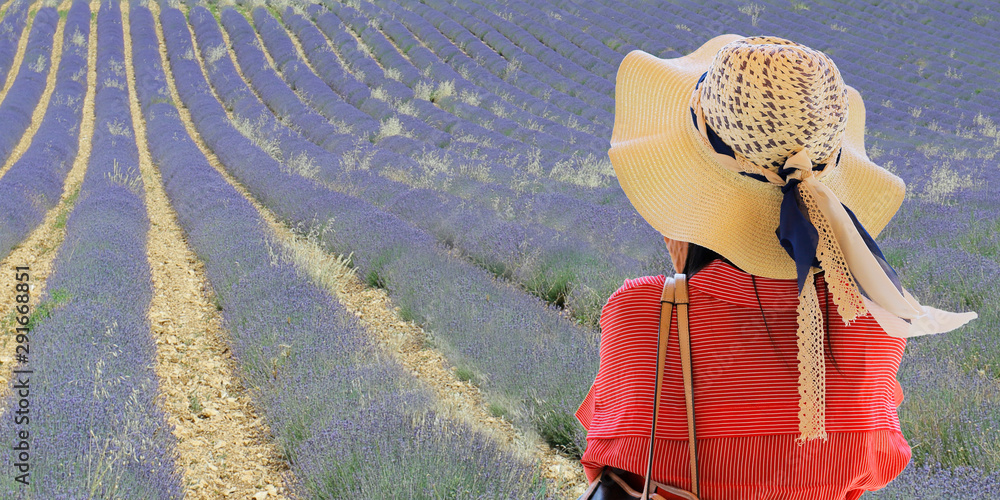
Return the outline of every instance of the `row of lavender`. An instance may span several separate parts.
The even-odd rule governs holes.
[[[439,71],[449,71],[459,79],[446,80],[458,89],[456,95],[433,97],[434,105],[413,97],[420,92],[421,80],[413,79],[406,85],[390,77],[397,70],[356,49],[355,35],[370,41],[364,50],[384,53],[394,50],[393,45],[354,8],[332,5],[337,16],[316,5],[310,7],[309,14],[316,26],[290,8],[283,10],[280,17],[303,46],[306,57],[328,84],[342,95],[349,96],[350,87],[344,87],[340,81],[350,80],[353,86],[372,87],[372,98],[352,102],[355,106],[364,107],[373,99],[385,106],[402,111],[414,106],[422,108],[439,106],[432,117],[421,111],[414,115],[433,122],[443,115],[453,136],[461,133],[463,138],[491,145],[478,147],[466,162],[484,166],[489,173],[491,186],[503,187],[520,177],[529,178],[545,190],[554,190],[559,184],[537,174],[547,172],[552,166],[606,156],[606,138],[586,137],[559,124],[535,123],[533,118],[516,114],[510,115],[508,110],[498,108],[503,101],[481,88],[476,88],[445,64]],[[275,35],[268,37],[266,33],[275,31],[274,22],[264,11],[254,14],[255,21],[275,59],[294,59],[296,54],[287,47],[288,43],[274,40]],[[569,142],[573,156],[559,153],[556,149],[542,148],[537,159],[530,154],[522,155],[520,163],[511,163],[512,157],[504,149],[516,152],[533,149],[530,145],[546,138],[559,137]],[[483,180],[449,173],[448,180],[467,183],[473,180],[482,185]],[[396,150],[413,156],[423,148],[399,149],[403,145],[390,144]],[[400,56],[394,62],[406,63],[403,69],[418,73],[413,64]],[[477,69],[466,64],[459,69],[471,78]],[[478,123],[484,123],[503,134],[483,130]],[[483,108],[483,101],[493,101],[488,110]],[[331,46],[343,62],[330,53]],[[479,128],[479,132],[469,129],[469,125]],[[440,81],[445,76],[435,75]],[[450,124],[459,119],[457,126]],[[478,102],[479,107],[469,104]]]
[[[50,313],[35,316],[30,338],[29,362],[21,367],[30,369],[30,421],[15,423],[14,418],[3,418],[0,426],[7,435],[30,431],[31,473],[28,486],[14,482],[14,473],[3,475],[4,498],[29,496],[59,498],[139,496],[145,498],[182,498],[180,476],[175,466],[174,435],[157,401],[158,383],[154,370],[156,351],[146,313],[153,292],[145,250],[148,223],[126,88],[122,29],[116,3],[103,3],[97,15],[97,69],[95,121],[91,158],[76,204],[66,223],[65,242],[58,253],[40,308]],[[78,0],[66,15],[69,32],[87,33],[91,20],[87,2]],[[36,22],[60,16],[48,6],[38,11]],[[13,472],[14,455],[6,452],[3,457],[5,469]],[[19,400],[13,397],[3,402],[9,412],[18,406]]]
[[[339,19],[327,12],[317,19],[317,26],[298,15],[288,15],[291,9],[285,9],[281,18],[296,35],[310,64],[326,84],[352,105],[376,118],[404,117],[403,127],[407,135],[382,138],[378,141],[398,152],[413,155],[428,149],[426,144],[418,140],[422,128],[435,128],[447,133],[448,146],[439,152],[446,153],[440,160],[446,163],[464,162],[481,166],[486,158],[491,164],[487,167],[493,175],[510,179],[520,170],[516,165],[527,161],[526,147],[552,152],[550,158],[567,158],[566,150],[575,151],[575,146],[562,140],[552,133],[525,129],[512,119],[498,117],[483,109],[442,93],[430,96],[434,102],[416,97],[422,83],[414,79],[416,90],[393,79],[368,57],[357,53],[353,39],[339,27]],[[276,21],[262,9],[254,13],[255,22],[267,47],[275,61],[284,63],[298,58],[294,48]],[[407,122],[417,122],[412,127]]]
[[[473,116],[487,123],[514,123],[518,127],[512,130],[500,124],[502,132],[513,137],[527,137],[519,147],[523,149],[539,140],[533,136],[558,137],[567,141],[573,146],[569,157],[554,150],[541,148],[539,162],[526,162],[514,166],[524,172],[536,175],[536,170],[548,176],[555,165],[568,165],[572,168],[582,168],[583,164],[603,159],[610,129],[606,122],[586,126],[592,131],[580,133],[549,119],[562,102],[559,98],[574,99],[564,94],[555,93],[531,75],[513,67],[495,71],[518,84],[512,84],[486,69],[488,50],[482,50],[471,57],[460,50],[430,23],[412,25],[413,15],[389,17],[388,13],[367,3],[356,3],[363,12],[333,3],[326,4],[341,20],[315,5],[308,12],[338,50],[350,57],[347,63],[356,74],[363,74],[369,85],[387,86],[388,76],[396,68],[384,66],[388,62],[408,61],[408,65],[419,65],[441,85],[447,83],[453,91],[454,96],[434,100],[436,105],[459,116]],[[365,43],[365,50],[381,54],[382,70],[373,74],[371,69],[378,69],[375,58],[351,50],[353,36],[348,33],[348,28]],[[394,51],[396,46],[407,47],[406,57],[391,59],[385,54]],[[511,100],[534,111],[534,117],[527,110],[511,114]],[[462,46],[483,46],[477,37],[463,42]],[[484,138],[491,143],[503,144],[503,137],[497,138],[494,133]],[[527,87],[544,98],[539,98],[520,89],[518,85]],[[582,104],[573,111],[590,110],[588,106]],[[411,88],[416,92],[421,82],[414,82]],[[477,106],[482,109],[474,111],[465,108]],[[360,68],[366,62],[369,69]],[[418,3],[411,8],[422,8]],[[367,18],[377,20],[373,24]]]
[[[430,102],[422,100],[410,101],[417,117],[395,112],[385,100],[373,97],[369,87],[344,71],[328,49],[322,34],[311,24],[310,38],[301,41],[308,47],[307,56],[319,75],[313,73],[299,57],[291,40],[274,18],[262,7],[254,11],[253,15],[262,39],[276,65],[276,69],[296,92],[303,96],[310,106],[327,118],[352,123],[352,135],[368,139],[394,152],[404,152],[414,157],[425,151],[432,151],[441,155],[441,162],[452,163],[466,160],[478,165],[483,162],[467,158],[466,153],[477,150],[477,154],[493,157],[498,161],[515,163],[523,158],[515,153],[517,142],[512,139],[501,145],[510,149],[509,153],[497,148],[479,148],[465,141],[455,141],[449,130],[463,120],[438,109]],[[395,117],[401,118],[404,134],[383,133],[383,124]],[[492,165],[504,179],[512,179],[515,172],[512,168],[501,165]],[[417,161],[408,160],[398,167],[417,173]],[[435,124],[436,128],[423,123],[418,116]],[[256,39],[251,28],[250,39]]]
[[[381,66],[391,68],[414,66],[439,81],[453,81],[460,96],[465,91],[481,96],[488,105],[482,107],[500,116],[513,116],[519,123],[534,118],[543,131],[552,126],[549,121],[587,132],[599,138],[611,129],[603,122],[597,110],[568,95],[557,94],[545,99],[524,91],[508,82],[527,78],[528,82],[537,81],[533,76],[497,59],[491,62],[497,66],[493,72],[480,70],[465,54],[455,48],[447,49],[448,40],[438,33],[427,32],[430,38],[421,41],[399,21],[378,10],[369,10],[370,4],[357,3],[352,7],[328,2],[327,7],[340,18],[366,45]],[[431,51],[446,48],[449,57],[441,58]],[[374,20],[378,23],[369,25],[369,20]],[[495,73],[502,73],[505,78],[498,77]],[[411,87],[416,84],[406,81]]]
[[[463,76],[478,83],[483,81],[483,74],[500,80],[485,67],[497,65],[488,60],[504,59],[467,32],[461,43],[454,43],[441,33],[424,16],[441,26],[446,26],[449,33],[461,33],[461,28],[452,21],[442,18],[442,14],[417,4],[404,8],[390,2],[380,2],[380,8],[365,2],[351,3],[363,11],[363,15],[378,20],[369,30],[358,21],[359,15],[353,8],[340,6],[331,2],[327,5],[364,39],[378,39],[378,26],[393,38],[396,44],[407,49],[407,57],[420,57],[422,63],[433,63],[436,56],[417,44],[422,43],[434,50],[447,64],[437,61],[436,68],[455,73],[455,68]],[[539,195],[511,194],[511,187],[490,183],[479,187],[480,199],[485,199],[494,204],[500,203],[511,216],[529,217],[555,226],[561,224],[563,228],[572,228],[573,238],[594,238],[600,240],[599,246],[611,248],[623,240],[606,236],[609,232],[606,223],[594,228],[594,220],[627,220],[635,215],[618,188],[582,189],[562,185],[554,187],[543,182],[540,186],[544,192]],[[647,229],[628,238],[630,243],[637,242],[650,253],[657,253],[656,239]],[[557,177],[571,178],[588,174],[585,170],[563,172],[560,162],[546,162],[542,167],[547,173]],[[534,210],[535,202],[539,197],[543,207],[548,208],[548,201],[555,201],[551,206],[562,206],[556,221],[551,210]],[[550,86],[545,93],[546,99],[554,101],[565,94],[553,93]],[[318,24],[323,27],[323,15],[314,8],[309,11],[315,16]],[[609,127],[598,139],[605,142],[610,132]],[[603,160],[606,155],[603,149],[595,157]],[[420,37],[419,41],[408,33],[407,28]],[[610,116],[605,114],[605,127],[610,124]],[[373,50],[386,50],[383,46],[373,46]],[[527,81],[518,76],[514,83]],[[586,203],[581,203],[573,198],[584,199]],[[483,92],[481,88],[469,92]],[[502,94],[509,94],[504,90],[497,90]],[[456,81],[468,84],[464,79]],[[619,225],[616,233],[622,232]]]
[[[419,151],[427,148],[420,148],[421,144],[412,141],[408,142],[403,140],[394,140],[397,138],[393,137],[389,139],[389,147],[391,147],[395,150],[399,151],[401,146],[410,152],[414,150]],[[324,48],[318,46],[325,46],[325,41],[322,40],[322,36],[315,36],[316,31],[314,27],[306,39],[302,39],[303,44],[310,44],[315,47]],[[326,13],[326,18],[321,17],[319,20],[320,26],[329,33],[328,28],[332,25],[329,21],[329,13]],[[488,148],[481,148],[479,154],[486,156],[492,156],[492,151]],[[363,78],[371,84],[376,78],[369,76],[367,72],[363,72],[364,74]],[[498,181],[503,185],[507,179],[505,172],[499,176]],[[386,78],[381,80],[385,86],[394,83],[399,83]],[[490,163],[491,172],[496,172],[496,163]],[[453,173],[449,172],[447,177],[446,182],[451,182]],[[344,89],[342,93],[353,92],[348,89]],[[473,170],[477,173],[483,171],[477,168],[477,169]],[[314,66],[320,66],[320,64],[314,61]],[[321,53],[316,56],[321,57],[323,51],[318,51]],[[359,106],[365,106],[368,104],[359,104],[355,103]],[[261,15],[265,20],[268,16]],[[297,29],[296,31],[301,35],[301,31]],[[328,22],[322,22],[325,18]],[[355,87],[358,82],[354,82]],[[533,163],[539,163],[537,160]],[[315,43],[318,39],[319,43]],[[523,184],[523,180],[519,182]],[[339,44],[338,47],[342,47]],[[320,72],[324,74],[324,71]],[[336,84],[332,85],[336,87]],[[551,163],[550,161],[545,163]],[[509,185],[509,182],[505,183]],[[444,99],[443,101],[448,99]]]
[[[17,53],[18,43],[27,22],[28,10],[32,3],[32,0],[13,0],[4,12],[3,19],[0,23],[0,88],[4,85]]]
[[[413,4],[411,14],[399,20],[442,60],[460,67],[472,65],[479,68],[468,68],[474,83],[483,85],[498,84],[497,80],[513,82],[514,86],[521,91],[593,122],[598,126],[607,126],[606,118],[613,110],[613,100],[609,94],[610,86],[598,80],[591,80],[591,84],[601,89],[596,91],[558,74],[556,70],[519,51],[508,45],[502,53],[487,46],[491,42],[499,42],[503,36],[481,25],[476,28],[477,33],[473,34],[456,21],[449,19],[451,13],[438,11],[427,5]],[[389,3],[378,4],[391,13],[402,7]],[[501,84],[496,95],[504,95],[509,88]],[[367,14],[371,14],[366,5],[360,4]],[[327,2],[329,6],[334,9],[332,2]],[[516,60],[515,66],[509,64]]]
[[[59,199],[64,178],[76,155],[87,62],[85,39],[81,33],[79,37],[64,37],[63,57],[57,75],[57,81],[49,107],[29,147],[0,179],[0,258],[4,257],[34,229],[47,212]],[[53,37],[60,16],[49,7],[37,13],[28,39],[23,62],[16,78],[0,105],[0,164],[7,161],[31,122],[32,115],[44,90],[53,51]]]
[[[452,82],[457,98],[446,104],[446,110],[463,112],[485,123],[534,123],[535,131],[560,141],[564,140],[576,145],[575,150],[593,147],[600,149],[601,137],[590,132],[575,132],[574,128],[607,127],[601,123],[590,123],[582,127],[580,122],[588,122],[592,119],[586,103],[569,104],[579,99],[566,95],[553,95],[550,102],[528,93],[483,69],[481,62],[472,60],[453,47],[448,52],[445,63],[425,48],[398,22],[387,21],[378,16],[370,16],[379,22],[370,26],[366,19],[370,13],[360,14],[352,7],[330,3],[326,4],[336,16],[332,16],[315,6],[309,7],[309,13],[317,17],[317,24],[326,33],[348,67],[370,86],[394,85],[381,79],[386,68],[408,73],[409,77],[400,75],[399,80],[404,81],[411,92],[427,77],[439,82]],[[546,86],[524,71],[506,67],[506,61],[494,64],[496,73],[506,72],[510,80],[524,78],[523,84],[541,93]],[[505,135],[515,134],[525,142],[535,142],[529,130],[510,130],[507,125],[500,125]],[[371,54],[361,53],[353,47],[360,44],[340,26],[341,22],[349,26]],[[439,37],[431,39],[432,48],[446,48],[450,43]],[[386,30],[405,51],[402,55],[380,30]],[[456,105],[459,101],[481,110],[476,113]],[[563,107],[574,110],[569,113]],[[339,16],[343,21],[334,21]]]
[[[263,9],[255,9],[253,17],[264,43],[289,83],[295,88],[314,95],[323,93],[311,89],[320,88],[326,93],[325,102],[339,98],[377,119],[382,120],[396,116],[402,117],[407,134],[415,138],[398,136],[378,138],[379,144],[417,159],[428,151],[441,154],[440,163],[446,165],[461,163],[474,166],[473,171],[486,171],[493,177],[492,184],[507,185],[526,170],[525,165],[537,164],[541,166],[574,161],[573,157],[562,152],[568,149],[577,155],[603,156],[602,140],[584,143],[563,126],[570,143],[555,139],[558,129],[550,133],[524,128],[512,119],[500,117],[452,97],[434,97],[434,104],[422,99],[413,99],[417,91],[392,79],[378,66],[361,71],[354,62],[375,63],[365,56],[354,58],[345,68],[331,50],[326,35],[337,41],[333,49],[343,55],[354,43],[343,30],[334,30],[339,21],[331,13],[319,13],[316,26],[286,8],[282,16],[304,47],[306,58],[322,79],[311,73],[299,58],[294,46],[278,23]],[[435,151],[437,143],[420,140],[421,135],[442,130],[450,131],[448,148]],[[456,180],[468,181],[471,175],[457,175],[449,171],[446,182]],[[529,148],[539,151],[537,160],[520,152]],[[454,138],[457,133],[462,133],[462,141],[456,144]],[[456,123],[462,123],[462,130],[455,130]]]
[[[362,198],[398,216],[433,235],[440,241],[455,247],[474,262],[498,275],[513,278],[531,292],[559,305],[567,301],[567,284],[571,279],[580,285],[576,290],[591,290],[586,305],[575,296],[569,305],[582,316],[587,313],[596,318],[605,297],[615,290],[626,276],[622,271],[641,269],[641,264],[622,254],[611,254],[584,241],[566,241],[555,230],[537,223],[518,224],[498,218],[493,211],[446,193],[439,193],[426,189],[411,189],[408,185],[375,175],[369,171],[348,170],[351,166],[342,158],[318,147],[277,121],[243,82],[229,58],[219,54],[223,41],[216,21],[205,8],[195,7],[189,14],[209,78],[226,106],[239,121],[260,124],[260,132],[274,140],[281,154],[277,159],[292,171],[306,158],[316,167],[311,176],[320,179],[330,188]],[[233,10],[224,10],[221,16],[231,34],[237,54],[260,95],[268,102],[278,101],[281,97],[263,77],[281,84],[280,80],[263,65],[263,53],[246,40],[253,38],[252,27]],[[410,159],[388,152],[383,152],[399,166]]]
[[[500,57],[519,60],[523,71],[534,75],[547,86],[558,92],[578,97],[589,105],[594,106],[610,114],[614,112],[613,84],[605,79],[593,76],[578,65],[549,50],[545,52],[532,50],[540,45],[532,38],[514,36],[513,32],[501,33],[496,27],[509,27],[511,23],[503,21],[489,11],[478,9],[470,2],[458,9],[444,1],[429,0],[424,2],[430,9],[421,14],[452,40],[459,43],[467,42],[466,50],[488,57]],[[485,46],[480,50],[475,49],[476,43],[470,36],[478,37]],[[535,54],[549,55],[544,62],[539,60]],[[511,41],[508,36],[525,45],[519,46]],[[454,22],[448,23],[449,18]]]
[[[490,274],[446,253],[432,237],[363,200],[326,189],[285,169],[282,165],[243,138],[228,121],[222,105],[216,100],[195,59],[183,56],[194,50],[181,14],[175,10],[165,10],[162,18],[171,65],[181,97],[204,140],[228,171],[261,202],[292,227],[301,226],[323,235],[323,242],[332,253],[354,254],[353,265],[372,283],[384,286],[407,316],[418,319],[428,327],[452,357],[452,362],[482,375],[483,385],[506,404],[497,407],[528,428],[534,428],[553,442],[574,449],[582,444],[582,430],[571,417],[587,388],[598,358],[592,333],[575,326],[532,296],[494,279]],[[545,348],[553,343],[563,346],[558,351]],[[520,366],[511,370],[510,360],[518,360]],[[569,377],[554,374],[576,373]]]
[[[275,33],[274,20],[263,14],[256,18],[268,24],[265,31],[272,35],[267,38],[270,47],[277,46],[281,54],[271,54],[282,62],[278,67],[296,90],[315,97],[323,97],[318,105],[311,99],[310,104],[326,114],[340,113],[345,116],[366,121],[387,116],[384,102],[371,96],[369,88],[349,74],[344,73],[334,60],[327,57],[312,60],[319,68],[327,83],[339,93],[332,95],[314,75],[304,73],[307,69],[301,61],[296,61],[297,55],[289,40]],[[447,130],[464,122],[457,117],[443,114],[425,101],[410,101],[419,116],[432,116],[438,127]],[[402,148],[409,152],[422,149],[423,143],[404,137],[394,135],[378,139],[394,150]],[[520,153],[513,151],[508,153],[496,148],[476,148],[474,154],[494,157],[505,162],[516,162]],[[317,30],[313,27],[309,39],[304,42],[321,49],[325,42]],[[516,142],[501,136],[506,142],[499,144],[504,147],[518,146]],[[356,113],[358,109],[363,109],[372,114],[370,119]],[[500,172],[501,179],[510,179],[510,172]],[[381,85],[390,85],[396,81],[384,78]],[[465,151],[468,145],[460,143]],[[375,78],[366,76],[366,81]],[[453,161],[445,156],[444,161]],[[501,168],[494,164],[490,168]],[[246,71],[256,71],[252,67]],[[319,57],[323,54],[313,54]]]
[[[503,149],[511,147],[522,148],[528,143],[555,152],[570,153],[552,156],[552,160],[586,152],[603,153],[603,140],[546,119],[539,122],[536,129],[525,128],[522,124],[537,117],[481,90],[463,100],[461,91],[456,95],[436,95],[433,103],[416,97],[422,81],[426,84],[421,72],[411,63],[399,54],[378,30],[368,28],[368,21],[351,8],[337,9],[340,17],[314,4],[309,10],[317,25],[302,21],[289,27],[300,39],[311,61],[323,61],[322,67],[338,67],[337,72],[356,77],[359,83],[377,92],[386,105],[400,110],[412,105],[434,110],[426,116],[418,110],[414,115],[426,121],[444,118],[450,122],[462,122],[457,130],[452,124],[448,131],[453,135],[461,134],[464,138],[490,142]],[[387,66],[370,55],[359,50],[355,35],[359,32],[367,38],[366,47],[370,44],[384,55],[396,55],[395,65]],[[402,73],[406,69],[407,83],[388,77],[386,67]],[[336,52],[338,58],[332,59],[323,51],[308,50],[317,46],[326,47],[328,43]],[[285,22],[290,23],[287,9],[281,14]],[[445,75],[434,75],[440,82]],[[323,77],[332,86],[336,82]],[[313,62],[313,66],[319,70],[320,64]],[[349,29],[344,22],[352,23]]]
[[[595,193],[581,195],[588,196],[592,200],[599,200],[603,203],[616,199],[616,205],[619,206],[628,205],[624,202],[623,197],[618,196],[614,191],[605,191],[603,189]],[[329,33],[331,22],[329,19],[329,14],[318,11],[315,7],[309,10],[316,18],[317,24],[331,35],[336,35],[336,33]],[[351,19],[350,16],[354,16],[354,21],[347,21],[351,24],[356,26],[360,23],[357,19],[357,13],[351,8],[345,7],[341,8],[331,3],[331,7],[340,15],[346,19]],[[483,70],[474,64],[471,64],[471,59],[468,63],[461,67],[462,73],[468,75],[477,71],[481,71]],[[584,210],[579,209],[575,206],[579,204],[567,204],[571,215],[579,216],[577,218],[582,218]],[[379,21],[380,24],[385,24],[388,26],[392,26],[387,23],[396,22],[383,16],[386,14],[375,9],[375,12],[380,12]],[[441,35],[437,34],[439,38],[437,39],[431,38],[439,47],[451,43],[445,38],[441,37]],[[433,26],[428,25],[424,26],[418,24],[417,28],[422,28],[421,33],[426,34],[426,36],[430,37],[429,31],[433,30]],[[492,183],[488,188],[504,190],[504,186],[499,183]],[[489,194],[489,197],[494,201],[503,197],[494,192]],[[527,203],[516,203],[517,209],[519,211],[523,210],[521,206],[530,207],[530,202]],[[403,39],[399,39],[396,43],[409,43],[412,48],[413,46],[413,42]],[[373,30],[367,30],[359,34],[364,37]],[[376,47],[376,50],[386,50],[384,45],[380,47]],[[414,48],[410,51],[414,53],[419,53],[419,49]],[[391,32],[396,36],[400,30],[397,29]],[[370,10],[366,10],[366,14],[372,14],[371,8]],[[301,29],[295,29],[297,33],[301,33]],[[405,19],[405,16],[399,15],[400,19]],[[365,77],[371,79],[365,71]],[[552,188],[543,186],[542,187],[547,190]],[[648,242],[649,236],[647,233],[646,239]],[[291,16],[290,19],[295,19],[295,16]],[[585,208],[590,208],[595,205],[591,205]],[[586,231],[581,231],[582,234],[586,234]],[[605,154],[602,149],[601,155]],[[367,4],[358,4],[362,6]],[[548,164],[552,164],[554,162],[549,162]],[[450,47],[454,50],[454,47]]]
[[[510,497],[542,496],[545,487],[532,469],[465,424],[438,417],[429,409],[431,396],[415,384],[412,378],[374,346],[354,317],[274,252],[282,245],[274,240],[254,208],[208,164],[185,130],[170,96],[159,58],[154,18],[147,8],[134,5],[130,17],[138,95],[147,121],[150,150],[162,173],[166,189],[191,245],[205,262],[207,274],[219,298],[241,373],[296,475],[295,491],[304,497],[342,498],[349,497],[375,498],[384,496],[449,498]],[[233,151],[253,152],[254,147],[229,125],[226,115],[211,95],[203,91],[204,81],[196,62],[183,56],[191,47],[183,13],[168,7],[160,14],[174,80],[201,133],[227,163],[232,163]],[[288,194],[293,178],[274,169],[270,173],[279,194]],[[249,161],[267,157],[257,149]]]
[[[52,55],[52,37],[55,33],[59,16],[46,15],[39,17],[35,15],[17,76],[0,103],[0,164],[5,163],[26,129],[31,125],[31,116],[45,88],[45,78],[49,73],[49,59]],[[16,10],[12,6],[14,18],[18,18]],[[16,40],[12,48],[17,48]]]
[[[448,110],[458,112],[452,115],[423,99],[413,99],[414,90],[380,74],[358,73],[359,78],[343,69],[338,61],[327,51],[327,42],[315,27],[307,43],[319,42],[324,50],[318,53],[313,52],[309,58],[320,76],[313,74],[298,57],[290,42],[274,47],[274,30],[282,30],[266,12],[253,14],[259,30],[279,68],[292,86],[302,91],[319,110],[341,100],[377,120],[395,119],[400,121],[406,135],[415,137],[418,141],[407,141],[403,136],[394,139],[412,150],[414,145],[447,146],[446,150],[462,156],[470,154],[493,157],[497,161],[531,145],[548,159],[556,159],[568,157],[563,151],[580,149],[549,133],[524,129],[512,120],[496,117],[484,110],[444,97],[432,97],[438,103],[451,102]],[[462,133],[462,141],[455,141],[454,133]],[[461,130],[453,130],[457,123],[462,123]],[[512,166],[526,161],[508,161]],[[511,154],[497,148],[513,149]],[[480,145],[466,144],[471,141],[478,141]],[[481,145],[487,142],[493,145],[485,148]],[[430,141],[419,140],[428,137],[435,139]],[[344,118],[328,115],[332,119]],[[494,130],[485,130],[484,125]]]
[[[16,77],[0,104],[0,164],[5,163],[26,130],[31,124],[32,114],[44,91],[53,51],[53,38],[59,18],[48,14],[40,16],[36,14],[33,20],[22,61]]]
[[[543,224],[559,231],[564,246],[573,247],[573,251],[552,252],[538,239],[524,247],[526,253],[545,256],[538,265],[521,274],[546,276],[542,283],[546,289],[539,290],[536,283],[522,281],[529,289],[559,304],[566,303],[576,316],[589,324],[595,324],[603,301],[627,276],[660,272],[658,261],[665,257],[663,246],[646,226],[637,226],[637,215],[626,201],[613,208],[603,204],[611,193],[602,195],[601,203],[583,203],[571,196],[560,192],[519,193],[501,181],[487,183],[479,182],[462,196],[465,206],[477,207],[487,221],[515,217],[529,223]],[[473,255],[484,251],[490,254],[488,258],[478,257],[479,262],[495,262],[513,270],[521,267],[509,257],[496,255],[509,250],[485,239],[476,245],[458,245]],[[290,27],[300,36],[306,31],[305,20],[288,9],[284,16]],[[509,204],[499,210],[491,206],[498,199],[507,200]],[[267,12],[258,8],[254,18],[267,19]],[[324,16],[313,9],[319,22]],[[634,259],[635,254],[643,255],[641,262]],[[243,49],[234,44],[237,54]],[[572,281],[575,287],[565,286]]]

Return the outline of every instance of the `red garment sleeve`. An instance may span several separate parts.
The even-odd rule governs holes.
[[[895,384],[894,397],[894,406],[899,407],[903,401],[904,397],[903,390],[900,383],[899,383],[898,379],[894,380]]]
[[[575,416],[582,426],[589,431],[591,426],[595,411],[595,391],[596,381],[591,386],[587,394],[575,413]],[[602,313],[600,323],[602,333],[604,330],[603,318],[605,317],[605,312],[609,312],[614,309],[616,301],[615,298],[632,285],[633,280],[626,280],[608,299],[602,308]]]
[[[589,430],[594,412],[594,385],[592,384],[586,396],[576,412],[575,415],[578,420],[585,429]]]

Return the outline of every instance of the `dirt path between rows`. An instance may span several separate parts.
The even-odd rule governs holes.
[[[91,22],[88,43],[88,62],[87,83],[82,112],[77,155],[65,181],[59,202],[47,212],[42,222],[25,240],[0,262],[0,270],[5,273],[15,266],[29,266],[32,284],[30,307],[35,310],[52,270],[53,262],[65,236],[65,220],[75,201],[86,171],[91,149],[94,125],[94,101],[96,74],[96,23]],[[0,398],[6,399],[9,394],[8,383],[13,367],[13,335],[1,335],[0,340]],[[14,304],[14,281],[0,278],[5,285],[0,291],[0,304]],[[99,3],[95,1],[91,3],[91,9],[96,9]],[[59,26],[61,31],[65,24],[64,19]],[[6,409],[0,408],[0,416]]]
[[[57,24],[57,29],[54,34],[45,89],[33,112],[30,125],[21,138],[19,142],[12,151],[6,162],[0,169],[0,178],[4,175],[24,153],[28,148],[43,119],[48,107],[55,85],[59,64],[61,60],[66,20],[62,17]],[[63,0],[57,10],[68,9],[72,0]]]
[[[155,293],[150,305],[149,316],[157,347],[157,373],[167,415],[177,438],[178,466],[183,468],[185,498],[200,499],[223,498],[284,498],[285,487],[282,475],[289,469],[271,438],[265,422],[257,413],[246,389],[236,375],[238,368],[229,349],[228,333],[224,328],[221,314],[213,305],[211,286],[205,276],[204,265],[189,247],[165,192],[159,171],[152,162],[146,139],[146,127],[135,92],[128,5],[122,4],[131,110],[140,154],[140,166],[146,188],[146,202],[150,220],[147,248]],[[171,76],[167,77],[175,104],[180,103]],[[161,59],[165,69],[169,69],[161,42]],[[157,12],[155,3],[149,2],[155,16]],[[162,30],[157,22],[158,35],[162,41]]]

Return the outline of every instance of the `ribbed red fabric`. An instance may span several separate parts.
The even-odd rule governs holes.
[[[763,309],[763,319],[751,275],[718,259],[689,279],[690,327],[701,494],[702,500],[745,499],[856,499],[865,491],[880,489],[902,472],[910,458],[910,449],[900,430],[896,407],[902,400],[902,390],[895,378],[906,340],[888,336],[869,313],[846,326],[826,288],[822,274],[815,276],[820,305],[829,308],[823,319],[829,324],[830,343],[826,343],[826,424],[829,440],[795,444],[798,432],[797,281],[756,277],[756,287]],[[606,464],[644,476],[652,417],[658,322],[664,275],[627,280],[607,301],[601,315],[600,367],[595,382],[575,415],[589,432],[582,462],[591,481]],[[688,453],[686,412],[677,338],[677,321],[674,307],[664,377],[653,474],[655,480],[687,489],[691,487]]]

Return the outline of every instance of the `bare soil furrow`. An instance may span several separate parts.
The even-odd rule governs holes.
[[[140,153],[140,164],[147,189],[147,206],[151,221],[148,250],[155,292],[149,313],[158,351],[157,369],[168,415],[178,439],[179,466],[184,467],[186,498],[285,498],[286,488],[282,476],[289,468],[272,440],[267,425],[257,412],[246,389],[236,375],[238,370],[229,348],[228,333],[223,326],[221,314],[213,305],[213,293],[204,273],[204,266],[187,244],[174,211],[165,194],[160,173],[151,160],[145,137],[145,124],[135,95],[127,11],[123,6],[126,48],[133,116]],[[173,102],[180,103],[170,74],[164,46],[160,43],[161,56]],[[179,106],[180,114],[196,143],[200,143],[186,110]],[[159,12],[154,2],[148,5],[155,17]],[[157,36],[163,40],[162,29],[157,21]]]
[[[6,162],[0,169],[0,178],[4,175],[24,153],[28,148],[43,119],[55,87],[58,66],[61,60],[65,25],[65,19],[61,19],[54,34],[48,72],[45,89],[32,115],[31,124],[11,153]],[[59,5],[59,10],[68,9],[72,0],[65,0]]]

